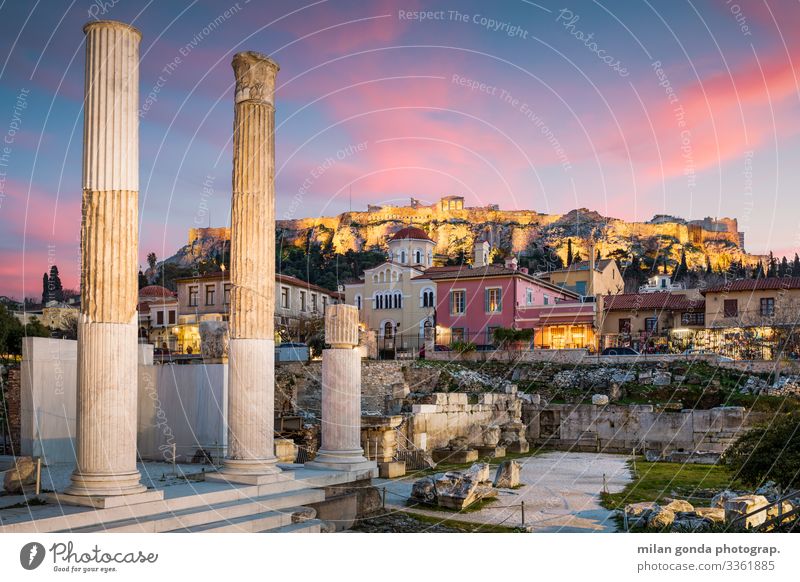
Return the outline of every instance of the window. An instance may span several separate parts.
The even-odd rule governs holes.
[[[666,288],[667,282],[668,281],[664,278],[662,278],[660,282],[661,284],[661,289]]]
[[[189,306],[197,307],[198,301],[199,287],[197,286],[189,286]]]
[[[205,305],[214,305],[215,295],[215,285],[206,285],[205,290]]]
[[[451,314],[465,314],[465,291],[460,290],[458,291],[451,291],[450,298],[450,310]]]
[[[460,341],[464,341],[465,335],[464,328],[452,328],[451,333],[451,341],[453,342]]]
[[[226,305],[230,304],[231,298],[231,284],[224,284],[223,293],[223,303]]]
[[[164,324],[164,312],[160,310],[156,313],[156,322],[159,326]]]
[[[326,311],[327,305],[327,296],[322,296],[322,303],[323,313],[327,312]]]
[[[290,305],[290,301],[289,288],[287,287],[281,287],[281,295],[280,306],[284,309],[289,309]]]
[[[392,322],[386,322],[384,326],[384,337],[387,338],[392,338],[394,335],[394,327]]]
[[[545,294],[543,297],[543,305],[548,305],[549,303],[549,296]]]
[[[417,264],[421,264],[422,260],[422,256],[421,251],[417,250],[415,253],[415,263]]]
[[[360,295],[356,295],[355,299],[355,303],[357,307],[359,310],[362,309],[362,296]]]
[[[487,327],[486,334],[486,343],[490,345],[493,344],[493,336],[494,330],[498,328],[496,327]]]
[[[176,311],[174,310],[170,310],[168,316],[168,323],[173,326],[176,322]]]
[[[645,331],[651,333],[656,333],[658,329],[658,317],[649,317],[645,319]]]
[[[687,313],[682,313],[681,317],[681,321],[682,325],[705,326],[705,312],[689,312]]]
[[[533,289],[531,288],[526,288],[526,305],[530,306],[534,304],[534,298]]]
[[[485,311],[488,313],[498,313],[502,311],[501,296],[501,288],[487,288],[485,291]]]
[[[631,330],[631,320],[628,318],[623,318],[618,321],[618,332],[622,334],[629,334]]]
[[[311,308],[312,312],[317,312],[318,310],[318,299],[317,295],[312,293],[311,296]]]
[[[427,288],[422,291],[421,304],[422,307],[434,307],[434,295],[433,290]]]
[[[306,295],[306,291],[300,291],[300,310],[304,312],[307,311]]]
[[[724,313],[724,317],[738,317],[738,300],[734,299],[725,299],[724,302],[724,308],[723,306]]]
[[[761,316],[773,316],[775,309],[775,302],[774,298],[760,298],[760,312]]]
[[[587,282],[585,281],[577,281],[575,284],[575,292],[579,294],[580,295],[584,295],[586,294],[587,286]]]

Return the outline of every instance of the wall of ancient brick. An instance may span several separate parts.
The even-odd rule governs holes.
[[[21,375],[19,366],[8,367],[7,375],[4,386],[4,396],[6,409],[5,413],[7,426],[2,428],[3,431],[8,430],[10,437],[10,447],[12,451],[19,452],[21,423]]]

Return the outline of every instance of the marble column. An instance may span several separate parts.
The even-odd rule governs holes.
[[[275,202],[274,181],[275,165],[274,136],[275,122],[274,91],[278,65],[266,56],[255,52],[243,52],[235,55],[232,62],[235,78],[235,92],[231,234],[231,294],[228,401],[228,451],[223,470],[223,478],[248,482],[247,477],[269,476],[280,473],[274,451],[274,292],[275,270]]]
[[[361,357],[358,348],[358,327],[359,319],[357,307],[350,305],[328,305],[325,316],[325,338],[331,348],[322,351],[322,394],[321,447],[313,461],[305,465],[310,468],[323,469],[355,470],[374,468],[376,463],[365,458],[360,444],[361,438]]]
[[[137,367],[138,349],[137,330],[138,212],[138,104],[140,31],[126,24],[112,21],[96,21],[85,25],[86,45],[81,252],[81,305],[78,324],[78,381],[76,438],[77,444],[77,467],[71,477],[71,483],[59,498],[61,502],[106,506],[121,502],[105,502],[102,498],[127,497],[126,504],[135,498],[161,496],[158,492],[145,493],[136,464],[137,412]]]

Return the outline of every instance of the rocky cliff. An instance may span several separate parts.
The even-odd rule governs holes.
[[[613,256],[618,250],[630,255],[644,256],[667,255],[669,264],[675,264],[685,250],[689,268],[705,268],[707,256],[714,268],[726,268],[732,262],[741,261],[746,265],[753,265],[760,257],[747,254],[742,247],[743,234],[738,232],[736,219],[706,219],[690,221],[677,217],[660,215],[648,222],[628,222],[586,209],[576,209],[562,215],[551,215],[525,210],[499,210],[497,206],[478,208],[461,207],[444,209],[441,203],[423,207],[414,201],[412,206],[370,206],[368,211],[346,212],[336,216],[277,221],[277,228],[283,244],[304,246],[308,240],[324,246],[331,245],[337,253],[378,247],[385,249],[388,238],[400,228],[412,224],[425,230],[436,243],[436,253],[452,257],[462,251],[471,257],[474,240],[485,237],[492,246],[506,253],[522,253],[533,243],[547,244],[566,260],[568,240],[572,240],[573,250],[583,258],[588,257],[589,241],[593,239],[602,256]],[[191,229],[189,243],[166,262],[189,266],[201,258],[222,255],[228,234],[227,228]]]

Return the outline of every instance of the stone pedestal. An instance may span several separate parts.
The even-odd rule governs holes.
[[[238,482],[264,482],[280,472],[274,450],[274,283],[275,264],[274,119],[274,91],[278,65],[266,56],[253,52],[235,54],[232,63],[236,82],[234,121],[231,230],[231,297],[229,359],[228,453],[219,478]]]
[[[333,347],[322,351],[322,397],[321,448],[313,461],[305,465],[310,468],[350,470],[374,468],[376,463],[365,458],[360,444],[361,432],[361,361],[360,354],[356,347],[358,343],[358,310],[353,306],[340,304],[328,306],[325,316],[325,326],[326,342]]]
[[[136,466],[137,392],[137,350],[138,192],[138,127],[139,47],[141,33],[129,25],[112,21],[97,21],[85,25],[86,55],[81,246],[81,309],[78,322],[78,374],[76,440],[77,467],[65,492],[56,496],[58,502],[103,507],[147,501],[163,496],[161,492],[147,492]]]

